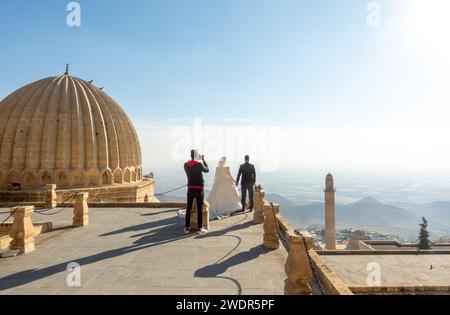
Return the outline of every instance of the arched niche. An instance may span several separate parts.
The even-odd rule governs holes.
[[[118,184],[122,184],[124,180],[124,175],[121,169],[119,168],[114,171],[114,183]]]
[[[48,184],[53,184],[52,175],[52,173],[51,172],[47,170],[44,170],[40,172],[38,176],[39,177],[40,185],[43,186],[47,185]]]
[[[29,171],[25,171],[23,174],[22,179],[22,185],[26,188],[35,188],[37,184],[36,177],[36,176],[33,172]]]
[[[129,183],[131,182],[131,171],[127,168],[124,173],[124,182]]]
[[[8,175],[7,179],[8,183],[20,183],[21,185],[21,176],[19,171],[15,170],[11,170]]]
[[[105,170],[102,174],[102,185],[111,185],[113,181],[113,175],[111,171],[109,170]]]
[[[4,171],[0,170],[0,185],[1,185],[5,184],[6,176]]]
[[[137,180],[140,181],[142,180],[142,170],[143,169],[139,168],[137,170]]]
[[[88,172],[87,176],[88,174],[89,185],[92,186],[99,186],[100,184],[100,178],[98,170],[92,169]]]
[[[86,179],[85,173],[80,169],[79,169],[72,172],[72,185],[80,187],[85,185]]]
[[[66,187],[70,185],[70,174],[66,171],[60,171],[56,172],[56,183],[58,187]]]

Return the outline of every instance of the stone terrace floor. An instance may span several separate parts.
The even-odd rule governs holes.
[[[381,278],[382,286],[448,286],[450,282],[450,255],[431,254],[429,255],[322,255],[321,257],[328,265],[345,283],[351,287],[367,286],[367,278],[369,274],[367,268],[370,263],[378,263],[381,268]]]
[[[205,236],[195,234],[183,235],[183,220],[178,218],[177,211],[173,209],[135,209],[115,208],[113,209],[90,209],[90,225],[84,228],[70,228],[72,217],[72,208],[53,216],[33,215],[33,222],[53,222],[54,231],[36,237],[36,251],[28,255],[4,259],[0,259],[0,294],[85,294],[89,295],[106,294],[143,294],[218,295],[283,294],[285,274],[284,269],[287,253],[283,247],[274,251],[267,251],[262,247],[263,225],[252,225],[252,213],[234,216],[224,220],[211,222],[211,232]],[[70,274],[66,267],[71,261],[81,265],[81,288],[69,288],[66,283],[66,277]]]

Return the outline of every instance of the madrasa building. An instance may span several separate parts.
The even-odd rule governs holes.
[[[59,202],[66,195],[73,195],[73,192],[89,192],[90,201],[103,202],[133,202],[158,201],[154,197],[154,179],[143,180],[142,159],[140,142],[136,131],[130,119],[120,106],[100,88],[86,81],[70,75],[67,68],[64,75],[42,79],[18,89],[0,102],[0,201],[19,202],[33,202],[44,201],[46,186],[56,184]]]

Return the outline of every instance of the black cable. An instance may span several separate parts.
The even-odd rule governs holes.
[[[17,210],[13,210],[15,211],[10,212],[9,216],[3,221],[0,225],[2,225],[10,218],[14,215]]]

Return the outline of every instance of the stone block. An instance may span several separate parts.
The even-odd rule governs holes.
[[[18,207],[14,209],[14,219],[12,227],[11,226],[10,236],[12,240],[10,244],[10,250],[19,250],[20,254],[27,254],[35,250],[35,245],[34,241],[35,231],[31,218],[31,217],[34,212],[34,206],[27,206],[23,207]]]
[[[90,194],[86,193],[78,193],[75,200],[73,224],[74,227],[83,227],[89,225],[89,210],[87,201]]]

